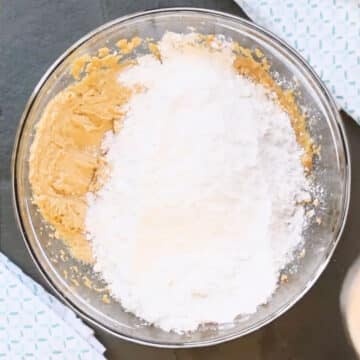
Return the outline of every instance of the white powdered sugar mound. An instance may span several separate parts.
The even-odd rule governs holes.
[[[295,202],[309,188],[300,159],[303,150],[298,146],[289,118],[271,98],[264,88],[237,74],[232,66],[233,58],[230,47],[224,43],[223,48],[217,51],[186,45],[193,40],[192,36],[167,33],[160,42],[159,47],[162,57],[162,63],[150,55],[139,58],[137,64],[120,74],[119,81],[130,87],[140,84],[147,89],[133,96],[128,104],[123,126],[118,135],[107,135],[103,145],[108,151],[106,157],[111,169],[110,179],[95,196],[90,196],[86,224],[96,260],[95,270],[101,273],[114,297],[120,300],[126,310],[163,329],[179,332],[194,330],[202,323],[224,323],[233,321],[237,315],[254,313],[258,306],[267,302],[278,286],[279,271],[292,259],[292,251],[303,241],[304,209]]]

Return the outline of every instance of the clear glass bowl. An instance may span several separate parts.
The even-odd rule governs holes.
[[[30,97],[19,125],[12,158],[13,181],[13,199],[19,225],[28,248],[37,266],[59,297],[81,316],[92,323],[119,337],[140,343],[162,347],[190,347],[211,345],[239,337],[258,329],[278,317],[296,303],[311,287],[327,265],[341,234],[348,210],[350,185],[350,162],[347,141],[338,111],[331,97],[320,80],[302,58],[291,48],[271,33],[254,24],[237,17],[213,11],[188,8],[158,10],[135,14],[115,20],[100,27],[82,38],[61,56],[44,75]],[[308,110],[310,132],[316,143],[321,146],[321,157],[315,162],[314,179],[324,188],[324,200],[320,209],[322,224],[312,224],[306,232],[306,256],[296,263],[298,271],[290,276],[288,282],[281,285],[267,305],[261,306],[255,314],[241,318],[233,323],[222,324],[218,327],[205,327],[193,333],[184,335],[165,332],[152,326],[148,326],[131,314],[125,312],[118,302],[104,303],[98,292],[90,289],[82,282],[77,283],[66,275],[76,266],[79,273],[85,276],[100,288],[103,284],[93,272],[91,266],[81,264],[71,258],[67,261],[52,261],[54,254],[66,254],[66,248],[61,241],[49,241],[49,235],[37,210],[31,201],[31,189],[28,178],[29,166],[29,149],[33,139],[35,126],[49,100],[73,81],[69,74],[69,66],[74,59],[87,52],[94,53],[99,47],[112,46],[120,38],[130,38],[134,36],[160,38],[165,31],[185,32],[192,26],[199,32],[206,34],[223,34],[249,48],[260,48],[270,61],[272,71],[278,73],[283,80],[292,81],[295,77],[298,84],[299,93],[297,101]]]

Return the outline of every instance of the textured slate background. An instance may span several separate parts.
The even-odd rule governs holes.
[[[244,15],[239,7],[230,0],[55,0],[0,0],[0,249],[26,272],[46,287],[27,253],[14,219],[10,193],[10,158],[14,136],[18,121],[27,99],[40,77],[55,59],[75,41],[89,31],[109,20],[133,12],[161,7],[182,6],[205,7],[229,12],[240,16]],[[292,309],[280,318],[260,331],[235,341],[210,348],[187,350],[163,350],[144,347],[119,340],[97,329],[96,334],[108,349],[106,355],[109,359],[206,360],[221,359],[270,360],[311,360],[354,359],[353,354],[347,343],[342,326],[339,310],[339,295],[341,284],[347,269],[360,251],[360,243],[358,238],[360,223],[356,218],[360,211],[360,171],[355,167],[360,160],[360,129],[347,115],[343,116],[352,149],[353,169],[352,199],[349,219],[342,239],[330,264],[315,287]]]

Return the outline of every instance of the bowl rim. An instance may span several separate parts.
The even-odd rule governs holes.
[[[35,265],[47,284],[57,297],[79,316],[93,326],[113,335],[118,338],[139,344],[161,348],[192,348],[216,345],[225,342],[236,339],[251,333],[267,325],[279,317],[295,305],[298,301],[302,299],[319,278],[327,266],[336,248],[344,229],[349,209],[351,185],[351,161],[348,141],[342,120],[335,102],[323,82],[307,62],[298,52],[272,32],[244,18],[224,12],[202,8],[190,7],[170,7],[137,12],[114,19],[96,28],[82,37],[58,57],[47,70],[34,88],[26,104],[18,125],[12,152],[11,163],[11,190],[13,207],[17,224],[28,251]],[[178,12],[200,14],[223,18],[238,22],[256,32],[260,33],[275,42],[300,63],[303,69],[315,82],[325,99],[326,104],[333,115],[344,154],[344,184],[343,205],[333,242],[323,262],[315,271],[313,276],[295,298],[285,304],[270,316],[258,321],[244,331],[228,334],[212,340],[199,340],[184,343],[180,342],[168,343],[147,340],[120,333],[101,323],[76,305],[59,289],[54,281],[49,276],[33,250],[28,238],[19,207],[19,200],[17,190],[17,162],[18,150],[27,117],[40,91],[56,68],[76,50],[94,36],[115,25],[144,16],[162,14],[174,14]]]

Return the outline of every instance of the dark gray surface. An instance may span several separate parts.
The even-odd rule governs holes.
[[[193,6],[211,8],[242,15],[240,8],[230,0],[169,1],[151,0],[80,0],[0,0],[0,249],[27,273],[47,287],[27,253],[14,219],[10,193],[10,157],[14,136],[18,121],[27,99],[40,77],[55,59],[74,42],[90,30],[111,19],[137,11],[161,7],[180,6]],[[241,339],[210,348],[187,350],[164,350],[145,347],[119,340],[96,329],[97,336],[108,349],[106,355],[110,359],[149,359],[168,360],[172,359],[191,360],[204,359],[287,360],[308,359],[312,360],[353,359],[353,354],[347,343],[342,326],[339,310],[339,294],[341,285],[347,269],[360,252],[360,242],[358,238],[360,226],[357,216],[360,212],[360,171],[356,166],[360,159],[360,127],[345,115],[343,117],[350,142],[353,162],[352,194],[349,219],[341,241],[330,264],[313,289],[292,309],[280,318],[263,329]]]

